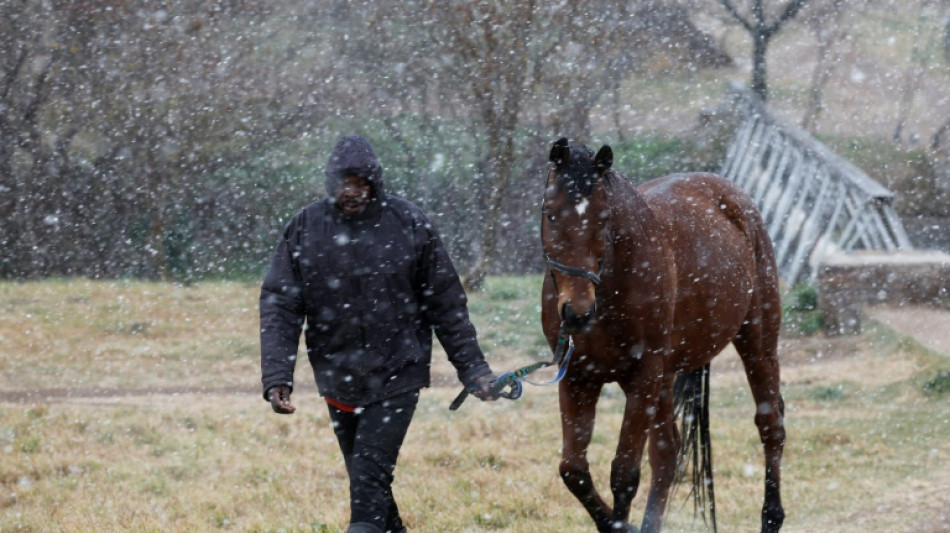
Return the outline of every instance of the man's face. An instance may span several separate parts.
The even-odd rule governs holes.
[[[346,176],[336,190],[335,195],[336,201],[341,210],[348,215],[356,215],[363,212],[370,200],[371,196],[371,186],[369,180],[365,178],[357,176]]]

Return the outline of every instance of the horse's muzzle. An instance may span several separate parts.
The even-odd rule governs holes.
[[[566,332],[572,334],[582,332],[589,328],[593,320],[595,313],[595,305],[591,304],[582,314],[578,314],[572,306],[570,301],[564,303],[561,310],[561,320]]]

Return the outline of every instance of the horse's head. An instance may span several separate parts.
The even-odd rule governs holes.
[[[570,331],[580,331],[589,325],[596,312],[596,289],[599,283],[607,246],[607,236],[610,211],[604,183],[613,158],[611,148],[605,145],[596,154],[584,144],[570,144],[565,137],[554,143],[550,155],[551,167],[546,179],[542,208],[541,235],[546,262],[558,294],[557,309],[563,325]]]

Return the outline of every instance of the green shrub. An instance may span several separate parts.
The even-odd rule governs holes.
[[[924,383],[923,388],[925,392],[936,394],[942,394],[950,391],[950,371],[946,370],[942,370],[937,372],[936,376]]]
[[[803,283],[794,287],[783,296],[783,328],[787,334],[794,334],[806,336],[815,334],[822,330],[824,325],[824,314],[818,307],[817,289],[814,285]]]
[[[815,400],[824,401],[834,401],[843,399],[845,395],[844,389],[840,384],[833,386],[822,386],[816,387],[812,390],[811,395]]]

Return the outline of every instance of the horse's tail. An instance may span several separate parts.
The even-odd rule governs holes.
[[[681,444],[677,466],[677,482],[681,481],[688,462],[692,463],[692,492],[694,504],[694,511],[702,515],[704,523],[711,526],[712,532],[716,531],[711,439],[709,428],[709,396],[710,366],[708,362],[704,367],[688,372],[681,372],[677,375],[674,386],[674,396],[675,410],[681,421]],[[707,522],[707,509],[710,518]]]

